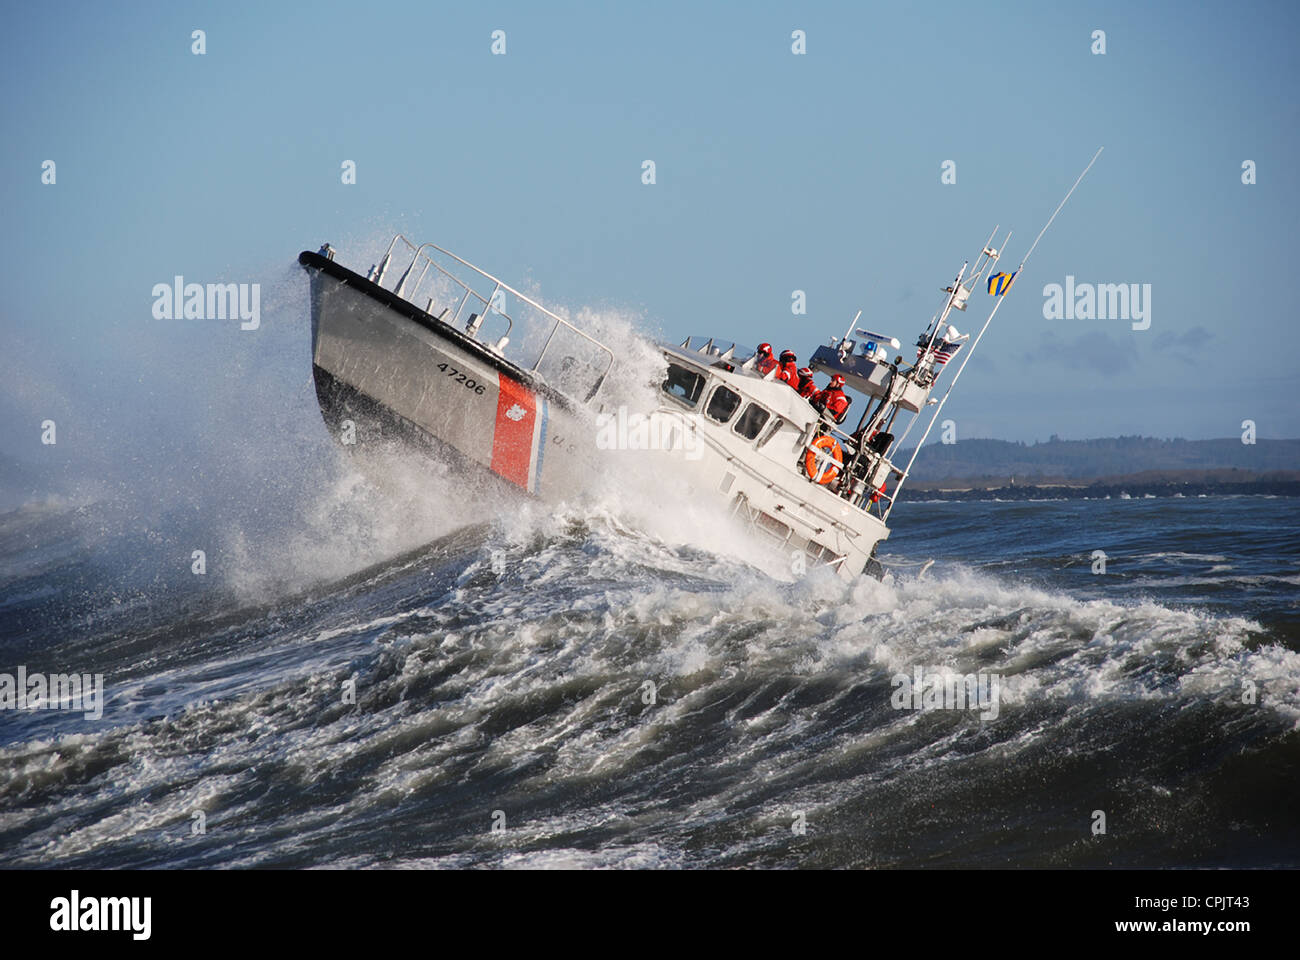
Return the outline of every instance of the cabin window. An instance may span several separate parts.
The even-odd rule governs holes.
[[[697,403],[706,377],[685,367],[669,363],[667,376],[662,385],[662,391],[693,407]]]
[[[738,408],[741,402],[741,397],[736,393],[723,386],[719,386],[712,394],[705,411],[709,417],[721,423],[728,422]]]
[[[760,441],[756,444],[756,448],[760,449],[774,438],[780,431],[785,421],[779,417],[774,419],[771,427]]]
[[[754,440],[768,420],[770,415],[767,410],[755,403],[750,403],[735,423],[733,430],[747,440]]]

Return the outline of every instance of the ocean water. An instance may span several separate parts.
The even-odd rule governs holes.
[[[895,513],[886,580],[846,583],[817,571],[793,583],[768,577],[727,534],[689,539],[616,502],[481,504],[420,463],[382,492],[344,465],[314,481],[313,496],[295,501],[268,489],[209,514],[186,501],[56,500],[0,515],[0,671],[102,673],[106,700],[100,720],[69,710],[0,710],[0,847],[7,865],[23,867],[730,867],[1300,866],[1300,527],[1296,500],[1255,498],[902,504]],[[997,677],[997,711],[895,703],[902,682],[916,672]],[[207,544],[205,573],[193,572],[195,545]]]

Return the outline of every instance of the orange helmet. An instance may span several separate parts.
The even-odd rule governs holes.
[[[787,349],[782,352],[779,359],[783,362],[792,362],[796,361],[797,357],[794,351]]]
[[[812,378],[813,374],[813,371],[807,367],[797,369],[797,375],[802,379]]]
[[[772,350],[770,343],[760,343],[757,348],[757,355],[770,355]]]
[[[837,373],[831,376],[829,387],[832,388],[841,388],[845,383],[845,378]]]

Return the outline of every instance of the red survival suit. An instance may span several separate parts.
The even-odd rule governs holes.
[[[814,395],[812,402],[815,409],[828,415],[837,423],[841,421],[848,408],[850,401],[841,388],[845,382],[843,376],[834,373],[827,388]]]
[[[777,376],[785,382],[793,389],[798,390],[798,374],[797,359],[795,353],[790,350],[786,350],[781,353],[780,362],[781,369]]]

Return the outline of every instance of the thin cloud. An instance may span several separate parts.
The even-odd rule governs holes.
[[[1181,333],[1165,332],[1158,334],[1152,343],[1155,352],[1171,357],[1189,365],[1199,362],[1205,347],[1209,345],[1215,338],[1205,327],[1199,325]]]
[[[1132,369],[1135,363],[1132,349],[1102,332],[1088,332],[1070,341],[1060,338],[1051,338],[1045,335],[1037,347],[1024,355],[1025,362],[1047,365],[1059,365],[1068,369],[1092,371],[1107,377],[1112,377]]]

